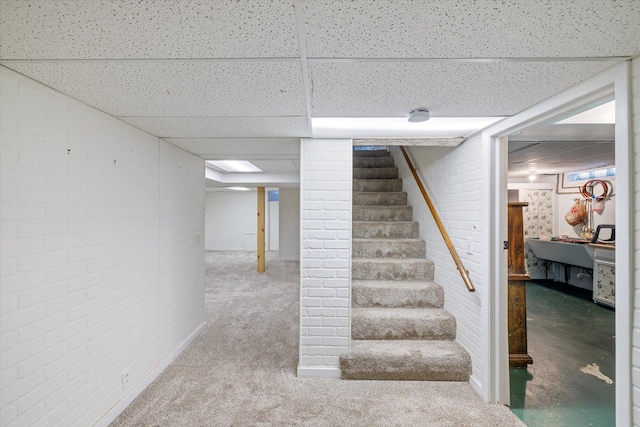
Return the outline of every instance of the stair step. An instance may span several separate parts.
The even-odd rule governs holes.
[[[414,221],[383,221],[379,222],[375,221],[352,221],[352,236],[354,239],[361,238],[413,238],[417,239],[419,235],[419,224]]]
[[[353,168],[353,179],[398,179],[398,169],[395,167],[387,167],[385,168]]]
[[[388,150],[384,150],[380,149],[382,150],[354,150],[353,153],[353,157],[388,157],[390,156],[390,152]]]
[[[471,358],[459,344],[451,341],[353,341],[349,352],[340,356],[340,365],[343,379],[364,380],[407,380],[430,381],[468,381],[471,371]]]
[[[339,357],[342,378],[362,380],[468,381],[471,373],[471,357],[456,341],[456,319],[444,309],[444,289],[434,282],[434,264],[426,259],[426,242],[419,238],[419,224],[412,220],[413,208],[407,205],[407,193],[402,191],[402,180],[398,179],[398,170],[389,151],[353,151],[352,268],[351,350]]]
[[[369,258],[352,258],[352,280],[383,280],[398,281],[402,280],[417,281],[433,281],[434,277],[434,267],[431,261],[424,259],[412,259],[406,258],[402,259],[388,258],[375,259]]]
[[[353,340],[455,340],[456,334],[456,320],[449,312],[443,309],[415,308],[397,308],[374,307],[370,308],[352,308],[352,316],[351,335]]]
[[[402,191],[402,180],[398,179],[353,179],[353,191],[368,192],[398,192]]]
[[[354,192],[352,198],[352,202],[354,206],[400,206],[407,205],[407,192]]]
[[[407,281],[360,281],[354,280],[352,283],[352,307],[380,307],[399,308],[403,307],[414,308],[442,308],[444,304],[444,291],[441,285],[433,282]]]
[[[352,220],[358,222],[366,221],[373,222],[400,221],[411,222],[412,218],[413,210],[412,206],[352,206]]]
[[[424,240],[420,239],[352,239],[352,256],[363,258],[424,258],[426,255],[426,244]]]
[[[394,158],[389,156],[383,157],[353,157],[353,167],[360,168],[371,168],[394,167]]]

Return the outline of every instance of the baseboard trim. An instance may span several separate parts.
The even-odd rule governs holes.
[[[480,382],[475,376],[471,375],[469,379],[469,383],[474,391],[480,396],[482,396],[482,386]]]
[[[336,379],[341,379],[341,372],[339,368],[313,367],[297,367],[297,376],[300,378],[313,378]]]
[[[166,357],[118,402],[101,418],[94,424],[94,427],[108,427],[145,389],[173,362],[193,341],[204,329],[206,322],[201,323],[173,352]]]

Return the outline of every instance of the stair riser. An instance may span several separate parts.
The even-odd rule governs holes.
[[[387,150],[354,150],[353,155],[353,157],[389,157],[391,153]]]
[[[471,369],[471,363],[470,359],[462,357],[454,360],[450,357],[441,357],[421,358],[419,354],[409,354],[404,357],[397,357],[365,356],[348,358],[340,357],[340,365],[342,373],[342,379],[361,380],[374,380],[445,381],[468,382]]]
[[[353,179],[398,179],[398,169],[395,167],[391,167],[387,168],[353,168]]]
[[[398,308],[408,307],[419,308],[442,308],[444,304],[444,293],[441,287],[428,288],[419,290],[409,289],[383,289],[361,288],[354,286],[352,289],[352,306],[356,308],[363,307],[375,307]]]
[[[468,382],[470,375],[465,372],[456,372],[449,369],[446,362],[442,362],[437,365],[433,363],[426,364],[419,370],[411,369],[407,369],[399,363],[395,366],[391,366],[387,361],[385,366],[378,369],[374,368],[370,371],[364,371],[353,369],[347,364],[341,365],[341,379],[348,380],[377,380],[384,381],[388,380],[395,381],[434,381],[457,382]],[[365,361],[360,363],[366,363],[372,365],[379,364],[381,365],[386,362]]]
[[[386,319],[362,317],[353,313],[351,327],[352,339],[357,340],[445,340],[453,341],[456,338],[456,323],[454,317],[432,319],[398,318],[390,318]]]
[[[418,238],[418,222],[412,222],[358,222],[354,221],[352,225],[352,238],[359,238]]]
[[[353,191],[360,192],[402,192],[402,180],[396,179],[391,180],[375,179],[370,180],[354,179],[353,182]]]
[[[353,167],[358,168],[373,168],[394,167],[394,161],[393,157],[353,157]]]
[[[373,207],[368,206],[364,207],[360,206],[353,206],[352,213],[352,220],[357,222],[360,221],[412,221],[413,208],[409,206]]]
[[[397,192],[393,193],[385,192],[354,192],[352,198],[354,206],[402,206],[407,205],[407,192]]]
[[[360,241],[353,240],[352,245],[352,256],[360,258],[425,258],[426,254],[426,245],[424,240],[406,241],[395,241],[391,240],[382,242]]]
[[[415,260],[402,263],[373,262],[366,260],[352,260],[352,280],[384,280],[397,281],[401,280],[418,281],[433,281],[434,275],[433,263],[426,260],[419,260],[419,262]]]

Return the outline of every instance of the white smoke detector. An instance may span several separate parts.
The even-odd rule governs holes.
[[[409,112],[408,122],[423,122],[429,120],[430,116],[429,110],[427,109],[414,109]]]

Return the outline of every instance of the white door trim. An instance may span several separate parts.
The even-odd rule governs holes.
[[[490,194],[485,199],[485,222],[488,226],[490,241],[485,244],[485,250],[489,255],[485,271],[489,286],[483,297],[483,327],[487,339],[483,355],[483,398],[489,402],[509,403],[508,357],[506,347],[506,331],[507,315],[506,292],[507,284],[506,269],[506,257],[502,248],[502,241],[506,239],[506,206],[507,202],[506,179],[506,136],[530,126],[553,118],[588,103],[613,95],[616,103],[615,149],[616,163],[616,224],[618,229],[616,245],[616,264],[628,268],[616,268],[616,425],[630,425],[632,416],[631,351],[633,308],[632,282],[634,268],[632,219],[635,209],[632,191],[633,153],[631,141],[630,94],[630,60],[613,67],[574,87],[483,131],[483,158],[488,161],[485,178],[489,184]]]

